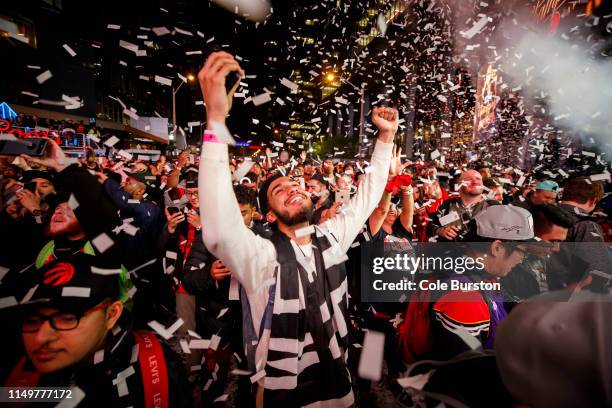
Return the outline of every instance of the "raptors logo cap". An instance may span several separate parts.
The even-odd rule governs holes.
[[[66,259],[56,260],[44,266],[36,272],[34,284],[19,303],[23,307],[33,306],[37,307],[46,306],[76,313],[82,313],[92,308],[107,299],[117,300],[121,298],[121,288],[120,279],[121,269],[120,265],[102,264],[99,257],[78,253]]]

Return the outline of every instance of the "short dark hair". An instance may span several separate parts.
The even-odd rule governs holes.
[[[256,195],[254,190],[250,188],[243,185],[234,185],[234,191],[238,204],[244,205],[245,204],[249,205],[253,207],[257,207]]]
[[[491,188],[496,188],[503,185],[503,184],[499,182],[496,178],[490,177],[492,178],[485,178],[483,181],[483,185],[488,188],[493,189]]]
[[[594,199],[598,201],[604,196],[604,189],[601,183],[592,181],[585,176],[581,176],[570,179],[564,186],[561,201],[572,201],[581,204],[587,203],[589,200]]]
[[[542,204],[532,208],[532,213],[534,220],[534,228],[536,235],[539,235],[550,231],[554,225],[569,229],[574,225],[576,221],[572,214],[560,207],[550,204]]]

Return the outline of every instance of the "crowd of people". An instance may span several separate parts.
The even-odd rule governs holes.
[[[610,271],[609,178],[594,177],[593,168],[567,173],[554,170],[507,168],[484,160],[455,162],[408,160],[393,142],[400,122],[395,108],[374,107],[370,116],[379,134],[370,160],[322,159],[268,149],[263,159],[229,155],[225,122],[232,104],[225,87],[226,75],[241,68],[231,55],[221,51],[211,55],[198,75],[208,118],[200,156],[187,151],[152,162],[125,158],[112,149],[98,158],[93,150],[76,163],[69,163],[60,147],[51,140],[45,157],[0,157],[1,182],[0,245],[0,311],[9,346],[4,348],[2,370],[5,386],[70,387],[86,406],[209,406],[231,402],[236,406],[375,406],[377,381],[364,373],[372,355],[367,333],[382,332],[385,382],[398,404],[466,406],[571,406],[589,401],[598,407],[612,404],[605,335],[610,333]],[[388,252],[390,244],[402,244],[416,254],[422,244],[451,246],[456,258],[483,260],[480,272],[447,274],[424,270],[412,275],[419,282],[449,282],[451,278],[480,288],[468,290],[405,291],[393,302],[364,301],[372,276],[372,259]],[[484,283],[502,283],[502,290],[486,290]],[[563,366],[563,374],[547,375]],[[553,301],[533,303],[543,297]]]
[[[8,120],[14,128],[23,128],[24,130],[37,129],[42,128],[62,134],[69,132],[77,134],[86,134],[100,137],[104,135],[108,136],[108,131],[102,128],[100,128],[94,123],[89,123],[85,124],[83,120],[76,121],[71,119],[59,120],[49,119],[41,117],[20,113],[13,118],[9,118]]]

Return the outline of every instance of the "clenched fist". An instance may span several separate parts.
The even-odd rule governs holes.
[[[374,107],[372,114],[372,121],[379,130],[379,140],[385,143],[392,143],[399,126],[399,114],[397,110],[393,108],[383,107]]]

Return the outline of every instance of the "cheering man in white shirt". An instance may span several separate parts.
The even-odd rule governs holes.
[[[269,222],[276,224],[277,230],[270,240],[257,236],[244,225],[232,188],[227,145],[220,140],[227,134],[225,119],[229,112],[233,90],[228,96],[225,86],[226,76],[233,71],[244,74],[235,59],[227,52],[215,52],[208,58],[198,76],[207,110],[207,130],[204,135],[199,177],[203,235],[206,247],[232,271],[246,293],[243,329],[245,345],[253,380],[258,382],[257,406],[277,406],[348,407],[354,403],[350,375],[346,366],[348,343],[347,283],[344,265],[347,250],[377,204],[386,184],[395,133],[398,128],[398,111],[382,107],[373,109],[372,121],[380,131],[370,165],[358,192],[343,211],[320,225],[310,225],[313,209],[309,195],[298,182],[280,174],[272,174],[262,185],[259,196],[262,212]]]

